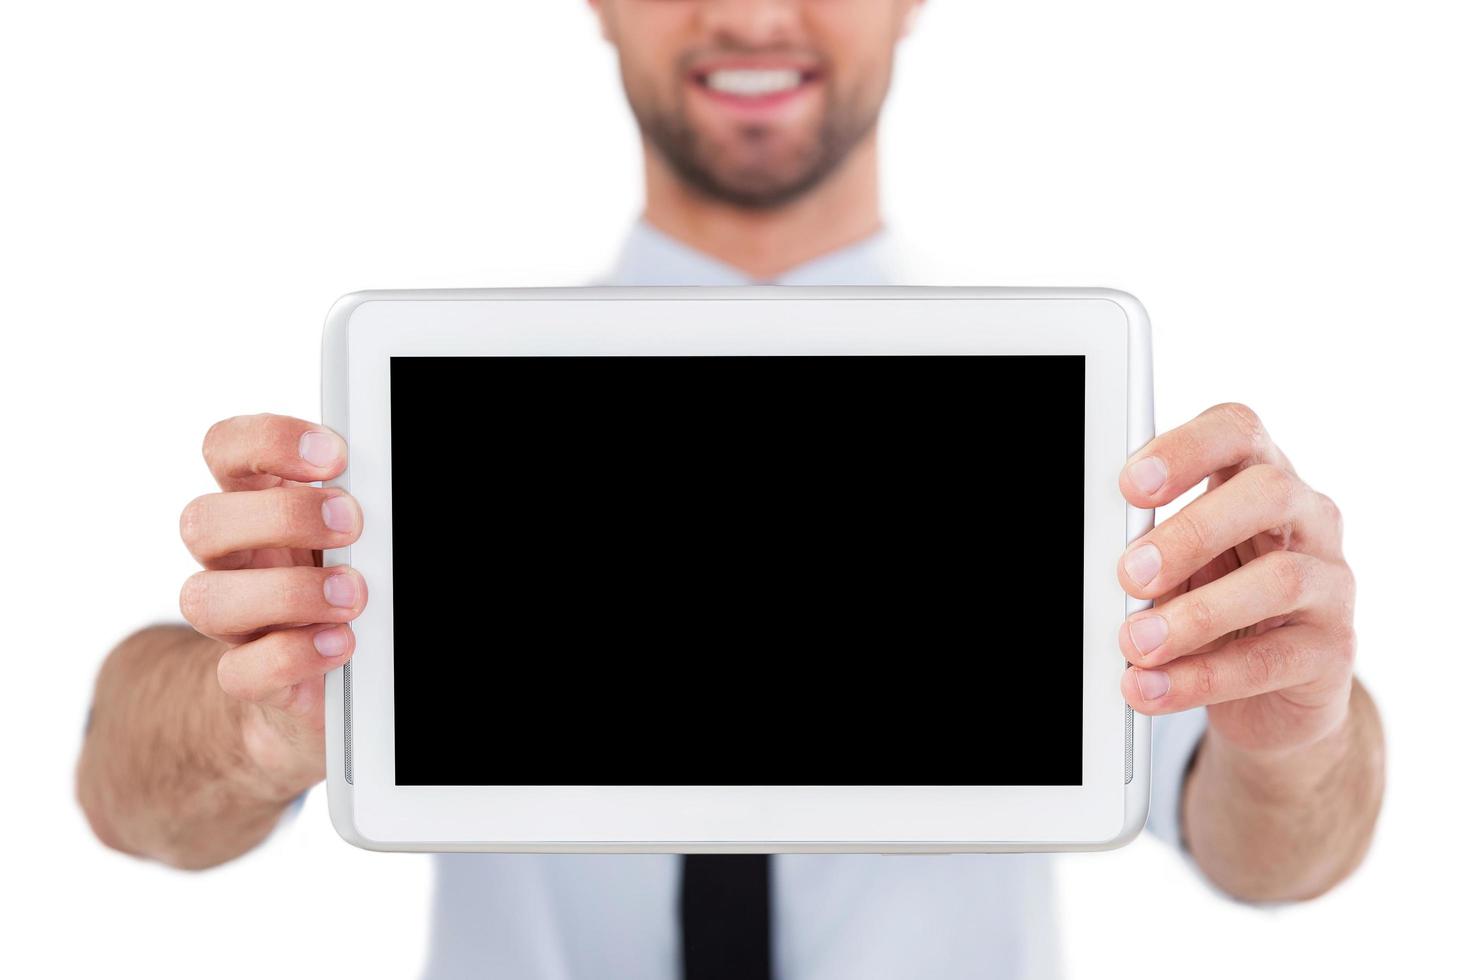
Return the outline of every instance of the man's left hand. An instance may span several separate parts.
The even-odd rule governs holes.
[[[1162,507],[1207,478],[1207,491],[1128,547],[1117,565],[1118,581],[1131,596],[1156,600],[1153,608],[1132,614],[1120,628],[1119,643],[1131,665],[1122,676],[1122,692],[1133,709],[1154,716],[1206,705],[1213,734],[1248,751],[1293,749],[1329,734],[1346,718],[1352,685],[1354,579],[1342,553],[1342,516],[1330,498],[1304,484],[1254,412],[1239,403],[1214,406],[1186,424],[1154,438],[1128,461],[1120,476],[1120,491],[1137,508]]]

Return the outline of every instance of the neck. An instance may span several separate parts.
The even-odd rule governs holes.
[[[880,229],[876,135],[873,129],[821,183],[797,199],[773,209],[744,208],[705,196],[685,185],[647,141],[644,146],[646,197],[643,219],[661,231],[759,280],[770,280],[795,267],[867,237]]]

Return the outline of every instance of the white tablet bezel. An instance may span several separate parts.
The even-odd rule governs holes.
[[[329,674],[326,695],[328,789],[332,820],[344,838],[363,847],[386,850],[565,851],[810,851],[911,852],[1081,850],[1117,847],[1134,837],[1144,823],[1149,789],[1149,718],[1129,712],[1117,689],[1123,662],[1115,639],[1122,618],[1147,604],[1124,594],[1113,572],[1121,549],[1151,526],[1153,513],[1128,506],[1117,491],[1118,468],[1154,434],[1148,320],[1138,300],[1114,290],[896,287],[753,287],[375,291],[346,295],[331,310],[324,332],[323,421],[350,443],[350,469],[333,483],[351,490],[366,513],[364,535],[350,548],[327,552],[327,564],[352,563],[367,580],[371,600],[355,625],[357,648],[349,669]],[[393,356],[552,356],[567,355],[685,355],[1082,354],[1086,356],[1083,786],[599,786],[401,787],[393,784],[391,497],[389,474],[389,358]],[[446,564],[475,560],[475,554],[449,549]],[[1045,718],[1050,708],[1043,692],[1036,707]],[[936,683],[966,682],[966,670]],[[978,751],[1006,751],[1006,746],[978,746]]]

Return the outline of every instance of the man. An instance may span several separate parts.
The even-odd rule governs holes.
[[[1380,805],[1383,748],[1375,707],[1352,676],[1354,583],[1341,551],[1341,518],[1329,498],[1307,487],[1249,409],[1221,404],[1153,440],[1123,466],[1119,489],[1136,506],[1161,507],[1207,479],[1208,491],[1124,551],[1118,567],[1123,588],[1156,604],[1121,624],[1122,692],[1134,709],[1158,717],[1151,830],[1182,848],[1223,891],[1246,900],[1299,900],[1320,894],[1347,876],[1365,854]],[[205,568],[184,584],[180,607],[193,628],[157,626],[127,639],[103,664],[78,775],[78,796],[98,836],[110,846],[184,868],[204,868],[239,856],[266,838],[290,802],[323,778],[322,676],[353,655],[352,622],[369,598],[356,571],[317,567],[316,551],[354,541],[365,520],[352,496],[311,486],[342,471],[349,449],[337,435],[302,420],[255,415],[220,421],[205,437],[204,454],[223,491],[191,502],[180,521],[183,539]],[[855,283],[884,281],[885,240],[878,204],[876,122],[888,87],[895,45],[910,27],[921,0],[589,0],[620,60],[622,80],[643,138],[647,205],[609,280],[620,284]],[[772,969],[787,978],[1028,976],[1054,973],[1048,866],[1040,854],[901,858],[861,855],[783,855],[772,860]],[[672,977],[701,971],[685,954],[694,922],[679,898],[695,871],[677,855],[440,855],[431,974],[520,977]],[[710,887],[743,857],[701,864]]]

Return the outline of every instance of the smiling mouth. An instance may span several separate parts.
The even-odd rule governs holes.
[[[777,99],[798,91],[821,76],[819,70],[794,67],[720,67],[692,73],[692,78],[698,86],[712,93],[734,100],[757,102]]]

